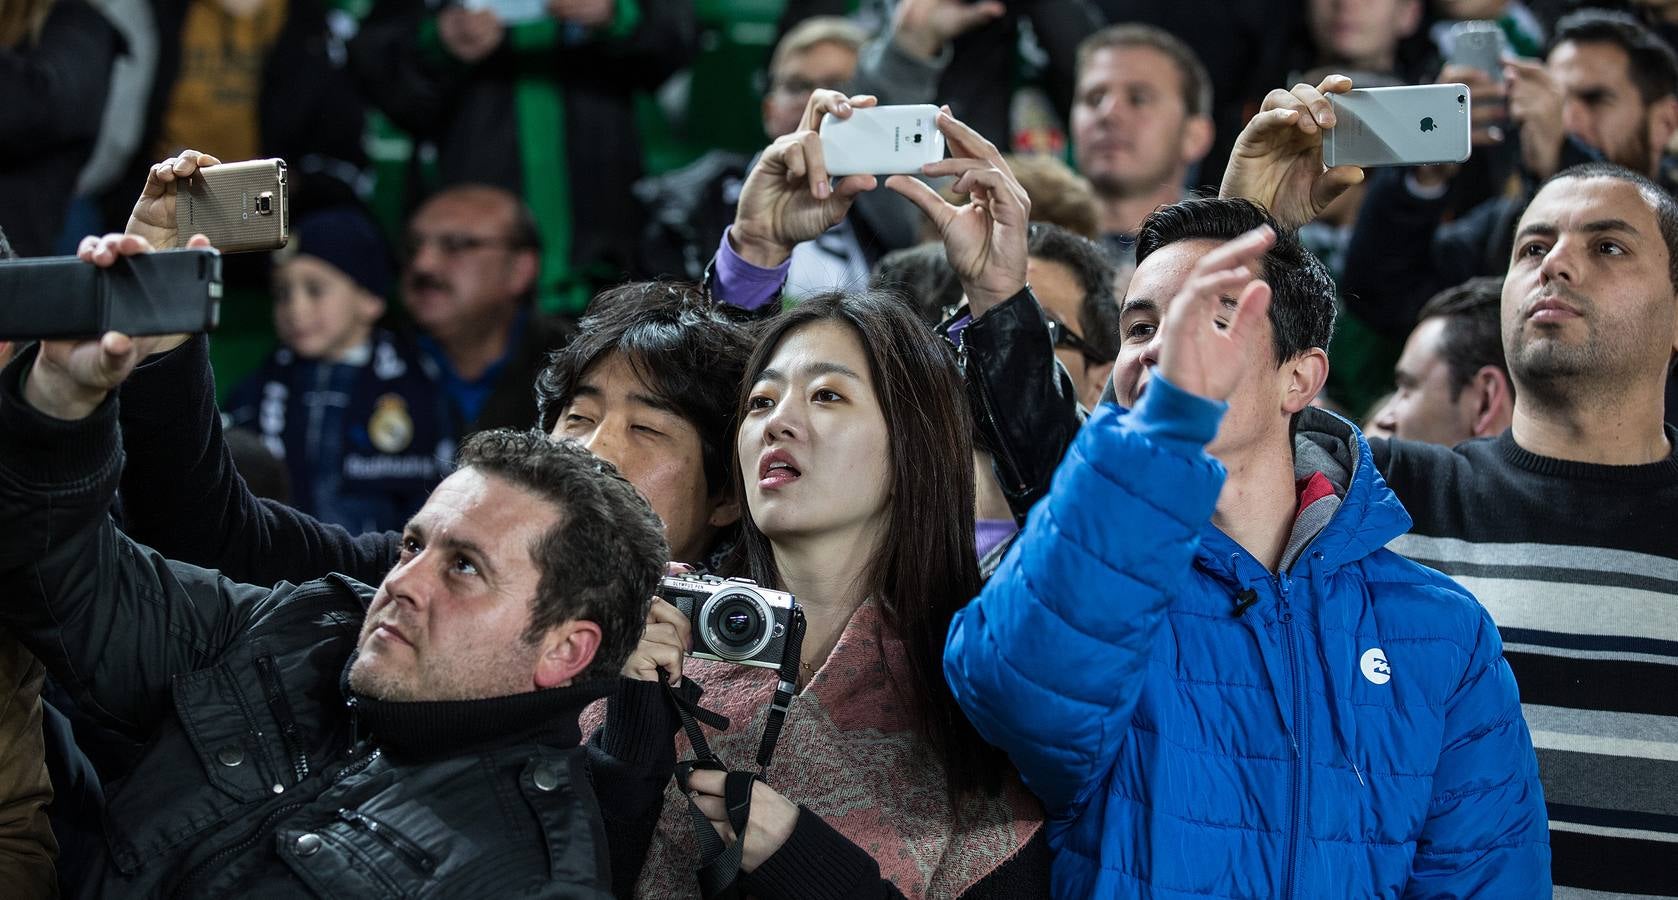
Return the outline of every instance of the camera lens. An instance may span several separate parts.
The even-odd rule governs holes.
[[[752,614],[743,610],[732,610],[722,614],[721,623],[721,633],[731,641],[739,642],[748,639],[755,620]]]
[[[708,599],[700,617],[706,639],[717,656],[731,660],[744,660],[754,658],[769,642],[773,613],[756,593],[745,589],[735,589],[719,592]]]
[[[765,624],[764,617],[753,599],[738,594],[724,599],[715,606],[710,617],[719,645],[716,649],[723,651],[741,652],[749,656],[763,631]]]
[[[1466,104],[1466,95],[1459,95],[1458,100],[1459,104]]]

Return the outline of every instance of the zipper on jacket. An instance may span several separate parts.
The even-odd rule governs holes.
[[[263,682],[268,705],[279,724],[283,746],[291,763],[296,785],[309,776],[309,763],[303,747],[300,733],[272,657],[265,655],[256,660],[257,669]]]
[[[374,749],[355,762],[346,765],[333,776],[333,783],[338,784],[365,771],[380,755],[379,749]]]
[[[418,844],[376,819],[358,811],[340,807],[337,814],[341,820],[370,835],[405,860],[424,875],[429,876],[435,871],[436,863]]]
[[[1280,614],[1293,697],[1293,736],[1295,747],[1295,757],[1291,804],[1291,824],[1289,835],[1283,897],[1294,897],[1297,874],[1297,861],[1300,853],[1302,822],[1305,815],[1308,741],[1305,731],[1304,711],[1305,707],[1304,686],[1299,666],[1299,654],[1293,622],[1294,617],[1289,599],[1290,577],[1284,574],[1277,577],[1276,582],[1280,604]]]
[[[181,897],[201,879],[203,875],[217,868],[223,862],[255,845],[271,828],[279,818],[306,805],[304,800],[283,805],[271,811],[258,825],[237,842],[223,848],[193,867],[176,886],[170,897]]]

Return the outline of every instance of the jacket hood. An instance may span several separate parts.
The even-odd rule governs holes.
[[[1360,561],[1411,529],[1413,520],[1375,467],[1372,452],[1362,432],[1345,418],[1312,406],[1299,414],[1294,437],[1295,479],[1304,479],[1319,471],[1333,484],[1342,501],[1338,511],[1313,541],[1311,549],[1324,555],[1325,568],[1330,570]]]

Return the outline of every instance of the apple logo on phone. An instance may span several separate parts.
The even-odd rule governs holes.
[[[1424,133],[1436,130],[1436,125],[1432,117],[1423,117],[1420,122],[1420,130]]]

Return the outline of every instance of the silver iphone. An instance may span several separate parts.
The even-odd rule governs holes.
[[[1351,165],[1370,167],[1464,162],[1470,157],[1470,91],[1465,84],[1445,84],[1363,89],[1328,96],[1336,117],[1336,125],[1325,133],[1322,158],[1326,166]]]

